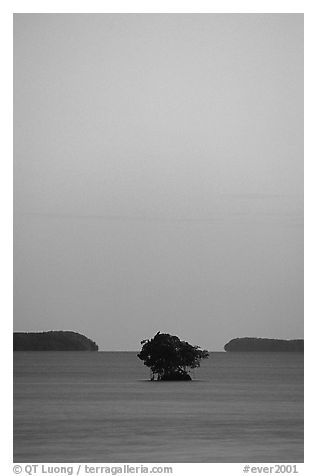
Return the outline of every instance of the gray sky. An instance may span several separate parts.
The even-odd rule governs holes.
[[[213,350],[222,350],[224,344],[233,337],[245,336],[303,338],[303,14],[17,14],[14,18],[14,168],[15,222],[14,253],[14,328],[20,331],[55,330],[76,330],[96,340],[102,350],[136,350],[142,338],[152,337],[157,331],[174,333],[194,344]]]

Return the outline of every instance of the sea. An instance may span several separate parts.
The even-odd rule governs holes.
[[[208,360],[202,361],[201,367],[191,372],[192,381],[180,382],[164,382],[150,381],[150,372],[136,356],[137,352],[47,352],[14,352],[14,462],[158,463],[163,462],[178,463],[285,462],[303,462],[303,354],[289,352],[212,352]]]

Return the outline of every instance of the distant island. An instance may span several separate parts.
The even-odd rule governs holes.
[[[13,332],[13,350],[16,351],[98,351],[98,346],[95,342],[83,335],[72,331],[49,331],[45,332]]]
[[[230,340],[224,347],[225,352],[276,352],[304,352],[304,340],[302,339],[291,340],[275,339],[263,338],[246,337],[242,338],[237,338]]]

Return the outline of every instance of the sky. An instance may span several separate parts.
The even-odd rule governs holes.
[[[171,333],[209,350],[221,351],[225,343],[235,337],[303,338],[303,14],[14,14],[14,330],[20,331],[71,330],[83,333],[98,343],[101,350],[138,350],[142,339],[151,337],[158,331]]]

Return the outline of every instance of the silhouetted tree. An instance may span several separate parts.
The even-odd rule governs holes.
[[[187,370],[199,367],[201,359],[208,358],[209,354],[207,350],[203,350],[198,346],[193,346],[185,341],[181,341],[178,337],[158,332],[153,338],[141,341],[142,348],[138,356],[152,371],[152,381],[157,375],[157,380],[191,380]]]

